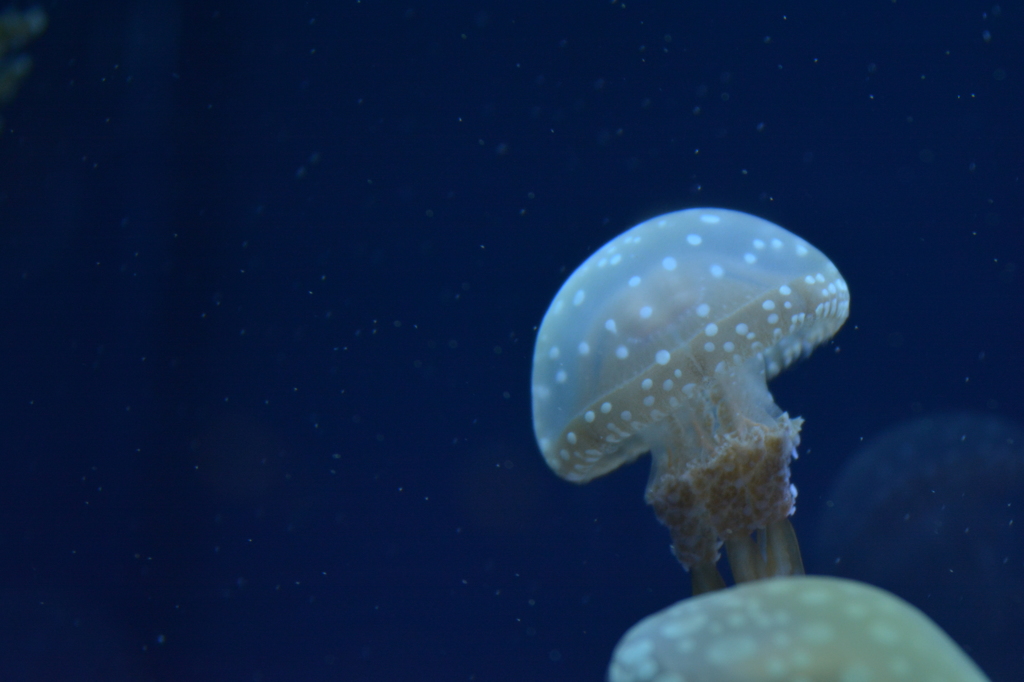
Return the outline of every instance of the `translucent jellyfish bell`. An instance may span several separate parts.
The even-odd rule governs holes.
[[[790,521],[796,492],[789,480],[789,464],[797,446],[802,419],[790,417],[775,404],[766,381],[831,337],[848,317],[849,290],[835,266],[816,248],[773,223],[733,210],[699,208],[670,213],[643,222],[609,242],[577,268],[556,295],[537,333],[532,378],[534,430],[547,464],[564,479],[582,484],[650,451],[654,459],[646,498],[671,533],[675,555],[692,574],[695,593],[724,586],[715,566],[724,540],[736,580],[803,572]],[[757,530],[759,545],[750,537]]]
[[[988,678],[943,631],[913,606],[878,588],[849,580],[807,576],[776,578],[682,601],[644,619],[627,632],[615,649],[608,673],[608,682],[659,682],[663,680],[740,681],[817,680],[891,682],[898,680],[940,682],[988,682]]]

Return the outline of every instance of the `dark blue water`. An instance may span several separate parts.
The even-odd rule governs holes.
[[[1023,16],[1020,6],[954,2],[788,3],[394,3],[375,0],[289,3],[136,1],[46,4],[49,30],[25,49],[35,63],[16,98],[4,108],[0,152],[0,471],[0,678],[16,680],[601,680],[613,645],[630,624],[688,594],[689,581],[668,550],[668,536],[643,503],[646,461],[580,488],[560,481],[543,464],[530,429],[529,374],[535,328],[564,278],[598,246],[644,218],[691,206],[722,206],[761,215],[808,239],[836,263],[852,290],[851,318],[833,343],[771,384],[779,406],[807,420],[793,477],[800,491],[794,523],[808,550],[841,469],[872,435],[910,419],[957,409],[1024,423],[1020,265],[1024,260]],[[1020,680],[1023,656],[995,656],[974,642],[970,651],[994,680]],[[1008,601],[996,598],[961,616],[985,622]],[[862,551],[869,566],[887,563],[900,544]],[[926,581],[936,574],[905,560],[906,570]],[[964,583],[935,582],[932,595]],[[1024,574],[1019,551],[1007,571]]]

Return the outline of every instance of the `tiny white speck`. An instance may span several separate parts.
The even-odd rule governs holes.
[[[712,337],[718,333],[718,329],[717,325],[713,323],[710,323],[705,327],[704,331],[707,336]]]
[[[612,407],[611,403],[607,402],[606,402],[601,405],[600,409],[603,414],[607,414],[611,412]]]
[[[658,350],[655,356],[656,362],[661,365],[665,365],[669,362],[671,358],[671,354],[666,350]]]
[[[653,381],[649,378],[647,378],[642,381],[641,386],[643,390],[650,390],[653,385]]]
[[[617,265],[622,259],[622,255],[620,254],[615,254],[610,260],[611,265]]]
[[[595,419],[595,413],[592,411],[587,410],[584,415],[585,421],[589,422],[587,423],[592,423]]]
[[[556,374],[556,383],[564,383],[567,379],[567,373],[563,370],[559,370]]]
[[[724,269],[720,265],[714,264],[710,266],[710,272],[714,278],[722,278],[724,275]]]
[[[616,357],[620,359],[626,359],[629,354],[628,349],[624,346],[620,346],[616,350]]]
[[[675,258],[668,256],[663,259],[662,264],[663,268],[668,271],[673,271],[677,266],[677,262]]]
[[[744,261],[748,264],[752,264],[756,263],[757,259],[755,255],[751,253],[744,253]]]
[[[585,290],[578,290],[574,296],[573,300],[573,304],[577,306],[581,305],[585,298]]]
[[[556,345],[550,348],[548,353],[548,357],[553,360],[558,358],[560,354],[560,350]]]
[[[645,306],[640,309],[639,314],[642,319],[647,319],[651,317],[653,311],[650,306]]]
[[[687,236],[687,241],[690,245],[694,246],[698,246],[702,243],[702,239],[700,235],[696,234],[691,234]]]
[[[714,351],[715,349],[715,344],[711,342],[708,342],[704,344],[704,350],[709,353]]]
[[[762,308],[767,311],[774,310],[775,308],[775,304],[773,300],[769,299],[762,302]]]
[[[578,346],[578,351],[580,355],[587,355],[590,349],[589,345],[585,342],[580,342]]]
[[[577,444],[577,438],[575,433],[573,432],[568,432],[566,438],[569,443],[573,445]]]
[[[763,250],[766,245],[764,241],[760,239],[754,239],[753,244],[754,248],[758,250]]]
[[[746,335],[748,331],[748,326],[744,323],[740,323],[736,325],[735,331],[739,335]]]
[[[696,312],[699,317],[707,317],[710,313],[710,306],[707,304],[701,304],[696,307]]]
[[[720,217],[716,215],[710,214],[704,214],[700,216],[701,223],[702,222],[710,224],[715,224],[720,222]]]
[[[628,282],[629,286],[634,287],[638,286],[641,282],[641,278],[638,276],[634,276],[630,278]]]

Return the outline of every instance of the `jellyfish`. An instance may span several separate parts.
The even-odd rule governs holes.
[[[659,682],[663,680],[701,680],[705,682],[799,680],[832,680],[848,682],[891,682],[902,679],[935,682],[985,682],[989,679],[963,651],[930,619],[914,607],[884,590],[851,580],[827,577],[794,576],[772,578],[681,601],[640,621],[627,632],[615,648],[608,672],[608,682]]]
[[[790,483],[790,462],[795,456],[803,420],[783,412],[775,403],[766,382],[834,335],[848,317],[849,289],[835,266],[815,247],[771,222],[737,211],[699,207],[662,215],[641,223],[607,243],[575,270],[554,298],[537,333],[532,375],[533,423],[537,442],[546,462],[562,479],[583,484],[649,452],[653,461],[645,498],[670,533],[673,553],[690,573],[694,594],[725,586],[716,566],[723,543],[736,581],[803,573],[799,549],[789,517],[795,509],[796,488]]]
[[[1024,521],[1024,428],[1001,416],[968,412],[948,412],[919,417],[897,424],[868,440],[846,463],[827,496],[829,504],[822,512],[816,542],[812,542],[807,562],[821,572],[868,582],[890,591],[923,610],[957,641],[994,680],[1024,680],[1024,652],[1021,647],[1024,630]]]

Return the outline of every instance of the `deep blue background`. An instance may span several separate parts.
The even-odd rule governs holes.
[[[0,672],[3,679],[156,680],[601,680],[613,644],[632,623],[688,594],[688,579],[667,550],[668,536],[642,502],[646,462],[579,488],[547,471],[533,441],[528,390],[534,330],[561,281],[596,247],[644,218],[693,205],[721,206],[757,213],[801,235],[832,258],[852,288],[852,316],[834,343],[772,383],[778,404],[808,420],[794,479],[800,490],[795,526],[810,538],[835,475],[863,440],[900,421],[941,410],[970,409],[1024,422],[1024,313],[1019,266],[1024,258],[1024,9],[979,2],[674,2],[398,3],[381,0],[297,2],[122,0],[90,3],[46,2],[51,28],[30,47],[35,69],[5,114],[0,150]],[[987,670],[995,680],[1020,680],[1024,658],[1014,670]]]

